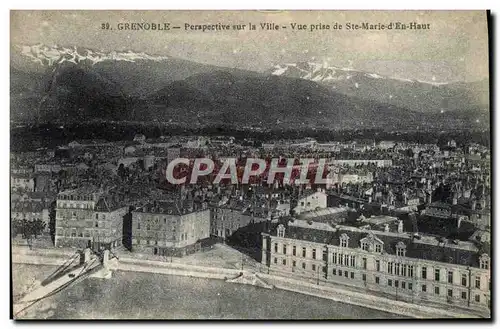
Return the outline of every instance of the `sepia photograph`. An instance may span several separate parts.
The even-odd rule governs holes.
[[[492,16],[485,10],[11,10],[9,51],[10,217],[10,318],[16,320],[414,320],[492,319],[492,250],[491,227],[492,201],[492,150],[490,76]]]

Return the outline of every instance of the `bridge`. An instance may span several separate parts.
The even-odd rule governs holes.
[[[109,265],[110,255],[110,250],[105,250],[102,252],[94,252],[87,248],[82,252],[77,252],[71,257],[53,273],[42,282],[40,286],[29,292],[13,305],[13,313],[14,319],[22,317],[23,313],[31,307],[42,300],[51,297],[64,289],[88,277],[108,278],[112,277]]]

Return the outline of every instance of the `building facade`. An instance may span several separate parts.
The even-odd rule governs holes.
[[[272,270],[288,273],[306,279],[322,282],[350,285],[363,288],[367,290],[391,295],[394,299],[410,302],[446,304],[470,309],[489,310],[490,304],[490,259],[489,244],[481,248],[470,242],[451,242],[433,237],[413,236],[407,233],[366,230],[353,227],[295,220],[278,226],[269,234],[263,234],[262,262]]]
[[[200,246],[200,241],[209,238],[210,234],[210,211],[205,203],[195,203],[189,204],[164,201],[157,201],[141,207],[132,212],[132,247],[134,251],[142,252],[157,255],[184,255],[197,250]]]
[[[294,212],[297,214],[310,211],[327,208],[327,195],[324,190],[319,190],[315,191],[309,190],[304,193],[298,200],[297,205],[294,209]]]
[[[121,245],[123,237],[123,218],[128,212],[128,207],[120,196],[102,192],[95,190],[77,189],[59,193],[56,204],[56,226],[55,243],[56,247],[95,248],[113,248]]]

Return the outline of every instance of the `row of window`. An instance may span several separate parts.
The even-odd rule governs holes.
[[[321,266],[317,266],[316,264],[311,264],[311,270],[314,271],[318,270],[318,272],[321,268]],[[307,269],[307,266],[305,262],[302,262],[301,265],[302,269]],[[287,265],[287,261],[286,259],[282,259],[282,265],[286,266]],[[292,262],[292,267],[296,267],[297,265],[297,263],[294,259]],[[278,264],[278,260],[275,256],[273,260],[274,264]]]
[[[396,248],[396,252],[397,256],[405,257],[406,253],[406,247],[403,243],[398,243],[398,245]],[[344,248],[348,248],[348,239],[347,235],[343,234],[340,239],[340,246]],[[368,242],[362,242],[361,245],[361,249],[365,251],[371,251],[372,249],[371,244]],[[378,243],[375,243],[373,248],[375,252],[380,253],[382,252],[382,245]],[[284,230],[279,230],[278,228],[278,237],[284,237]],[[277,254],[278,250],[278,245],[279,244],[275,243],[275,251]],[[313,249],[314,254],[316,250],[317,249]],[[305,255],[305,252],[303,252],[303,255]],[[316,259],[315,257],[312,258]],[[303,250],[305,249],[304,247]]]
[[[392,274],[400,276],[404,276],[413,277],[414,275],[414,266],[412,265],[396,263],[392,262],[388,262],[387,265],[387,273]],[[380,268],[379,262],[377,259],[377,268]]]
[[[352,255],[348,255],[340,253],[333,253],[332,263],[335,264],[345,266],[355,267],[356,261],[356,256]]]
[[[409,277],[414,277],[414,266],[412,265],[389,262],[387,264],[387,273],[394,275]],[[333,253],[332,263],[338,265],[354,267],[356,266],[356,256],[339,253]],[[481,289],[481,281],[479,276],[475,276],[475,288]],[[435,269],[434,277],[435,281],[440,281],[440,269]],[[461,282],[462,286],[467,286],[467,274],[462,274]],[[422,267],[421,271],[422,275],[422,279],[427,279],[427,267]],[[453,284],[453,271],[448,271],[448,283]],[[362,258],[363,263],[362,265],[363,269],[367,269],[367,258]],[[381,271],[380,260],[376,260],[376,271]],[[312,255],[313,259],[316,259],[316,249],[312,249]],[[306,258],[306,248],[302,248],[302,256]],[[283,254],[286,254],[287,250],[287,246],[283,244]],[[292,253],[296,257],[296,246],[293,246]],[[278,244],[275,244],[275,253],[278,249]],[[286,265],[286,260],[283,260],[283,265]],[[303,263],[303,267],[305,270],[305,263]]]
[[[411,282],[402,281],[390,279],[387,279],[387,285],[391,287],[413,290],[413,283]],[[334,268],[331,274],[340,276],[344,275],[347,279],[349,276],[349,271]],[[311,270],[313,271],[320,270],[320,267],[315,264],[311,264]],[[440,287],[435,285],[434,290],[434,294],[439,295],[440,293]],[[453,298],[453,290],[448,288],[448,296]],[[424,283],[421,287],[422,292],[427,292],[427,287]],[[380,285],[380,277],[375,276],[375,283]],[[350,274],[350,278],[353,279],[355,278],[355,273],[351,271]],[[362,280],[365,281],[367,280],[366,274],[362,273]],[[480,295],[476,295],[475,300],[480,303]],[[462,298],[466,300],[466,292],[462,292]],[[282,259],[282,264],[286,266],[287,262],[286,259]],[[296,260],[292,261],[292,266],[296,268]],[[306,270],[306,263],[302,262],[302,268]],[[274,258],[274,262],[276,265],[278,261],[276,257]]]
[[[158,224],[160,223],[160,219],[159,218],[155,218],[153,219],[147,220],[147,222],[149,222],[153,224]],[[136,220],[138,224],[139,226],[141,222],[141,218],[137,217]],[[163,218],[163,224],[167,224],[167,218]],[[172,224],[175,224],[173,223],[176,221],[172,222]]]
[[[465,287],[469,286],[468,285],[468,275],[464,273],[461,276],[461,285]],[[451,284],[455,283],[454,282],[453,277],[454,279],[453,271],[448,271],[447,274],[447,282]],[[439,269],[435,269],[434,274],[434,280],[437,281],[441,281],[441,270]],[[475,276],[475,288],[480,289],[481,289],[481,280],[479,276]],[[426,267],[422,267],[421,272],[421,276],[423,279],[427,279],[427,269]]]
[[[72,208],[89,209],[94,209],[94,206],[90,204],[73,204],[61,202],[58,206],[60,208]]]
[[[412,282],[408,282],[396,280],[388,279],[387,281],[387,285],[391,287],[392,287],[394,282],[394,288],[398,288],[400,287],[403,289],[413,290],[413,284]],[[376,283],[379,283],[379,279],[380,278],[376,277]],[[401,282],[401,286],[400,285]]]
[[[453,291],[453,289],[447,289],[447,296],[451,298],[454,296]],[[439,286],[435,286],[434,289],[434,294],[436,295],[440,295],[440,288]],[[466,291],[462,291],[461,294],[461,298],[465,300],[467,299],[467,293]],[[475,299],[476,302],[480,302],[481,300],[481,298],[479,294],[476,294],[474,299]],[[427,292],[427,287],[426,285],[422,285],[421,288],[422,292]]]

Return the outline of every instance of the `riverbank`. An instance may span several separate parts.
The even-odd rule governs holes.
[[[110,268],[115,271],[151,273],[209,279],[226,280],[234,279],[244,273],[248,277],[254,276],[268,284],[280,289],[327,299],[334,301],[400,315],[405,317],[424,318],[477,318],[476,314],[446,310],[408,303],[349,290],[342,287],[318,285],[274,274],[260,273],[252,269],[246,270],[195,265],[177,262],[170,262],[135,258],[123,256],[110,262]],[[44,265],[62,265],[71,252],[67,251],[47,252],[44,256],[44,251],[38,250],[33,252],[27,251],[13,254],[13,262],[18,263]]]
[[[70,319],[74,320],[103,319],[140,320],[151,319],[204,320],[208,319],[261,320],[298,320],[397,319],[401,316],[317,297],[280,289],[268,290],[251,285],[230,283],[224,280],[141,272],[115,270],[111,280],[87,278],[38,303],[31,308],[29,314],[21,316],[25,319]],[[40,272],[41,265],[13,264],[13,270],[16,275],[21,271],[28,272],[34,275]]]

